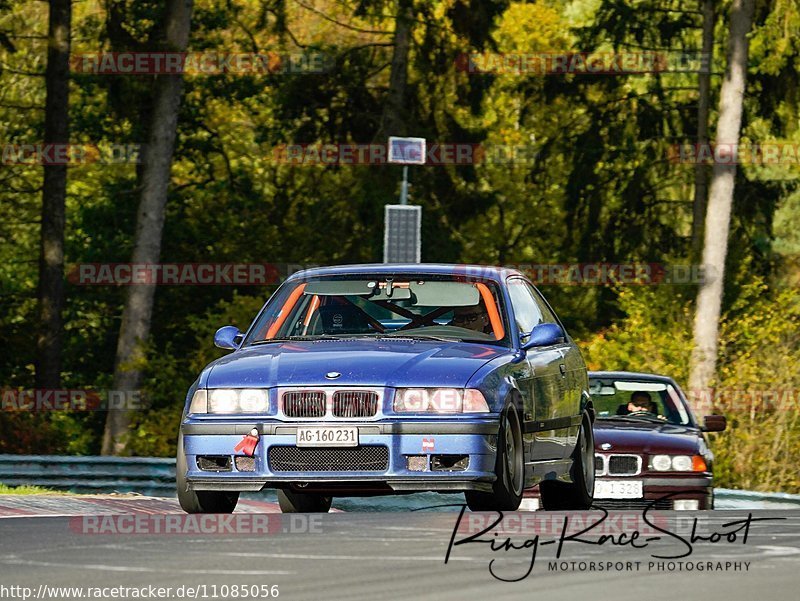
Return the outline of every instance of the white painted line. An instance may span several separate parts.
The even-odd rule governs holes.
[[[783,546],[761,545],[755,548],[762,550],[762,555],[768,557],[791,556],[800,555],[800,548]]]
[[[264,571],[260,570],[215,570],[211,569],[195,570],[161,569],[133,566],[120,566],[100,564],[76,564],[16,559],[0,560],[0,563],[12,565],[22,565],[38,567],[58,567],[73,568],[79,571],[89,569],[103,571],[144,573],[149,572],[200,575],[210,574],[231,575],[289,575],[297,573],[293,571],[277,570]]]
[[[372,556],[338,555],[334,556],[328,555],[300,554],[270,553],[256,553],[230,552],[228,553],[217,553],[218,556],[243,557],[278,559],[296,559],[340,561],[342,560],[353,561],[410,561],[443,562],[444,556]],[[485,558],[451,557],[449,561],[485,561]]]
[[[0,519],[27,518],[67,518],[76,517],[76,514],[23,514],[21,515],[0,515]]]

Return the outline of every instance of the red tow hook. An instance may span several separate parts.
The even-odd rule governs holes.
[[[249,434],[245,435],[243,439],[238,443],[234,449],[235,452],[241,452],[250,457],[254,456],[255,450],[259,440],[259,434],[257,429],[253,428]]]

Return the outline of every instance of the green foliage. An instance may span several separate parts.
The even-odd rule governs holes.
[[[670,375],[680,382],[685,382],[688,376],[689,358],[692,343],[691,332],[692,311],[689,300],[691,291],[671,286],[640,286],[621,290],[618,299],[623,318],[611,326],[590,337],[581,347],[589,369],[601,370],[648,371]]]
[[[415,167],[411,171],[411,202],[423,206],[423,261],[491,263],[643,262],[688,263],[694,168],[667,160],[671,144],[694,142],[697,74],[666,72],[622,76],[606,75],[471,74],[455,68],[465,53],[642,52],[649,48],[691,52],[699,49],[699,14],[669,0],[541,0],[530,2],[447,0],[415,1],[405,112],[409,134],[425,136],[431,143],[470,143],[491,152],[516,150],[518,160],[488,160],[478,164]],[[398,199],[399,166],[284,164],[278,158],[281,144],[375,143],[386,101],[397,0],[323,0],[309,5],[281,0],[196,0],[191,41],[192,51],[322,53],[329,67],[324,73],[186,76],[162,251],[163,262],[335,264],[381,260],[383,205]],[[797,165],[745,164],[737,176],[720,361],[720,390],[797,385],[796,291],[800,252]],[[244,330],[274,288],[209,286],[159,286],[141,391],[148,408],[135,413],[129,453],[171,456],[186,391],[203,366],[224,354],[211,343],[216,328],[231,323]],[[585,340],[585,357],[593,368],[661,371],[685,383],[691,342],[693,287],[546,286],[543,290],[573,333]],[[35,164],[0,166],[0,388],[25,388],[33,385],[41,167]],[[799,13],[794,0],[757,3],[744,121],[747,140],[798,142]],[[66,271],[79,263],[130,261],[136,214],[138,165],[96,163],[70,167],[67,198]],[[43,129],[46,3],[0,0],[0,145],[39,143]],[[102,390],[111,388],[124,289],[108,286],[83,286],[67,281],[63,387]],[[781,456],[797,460],[796,405],[788,410],[754,414],[723,406],[734,427],[714,439],[721,484],[798,490],[793,476],[778,474]],[[141,144],[145,139],[154,78],[73,73],[70,96],[72,141],[91,144]],[[162,22],[163,2],[74,2],[73,52],[149,50]],[[104,414],[97,412],[39,415],[0,413],[0,452],[98,453]],[[724,57],[727,5],[717,12],[715,57]],[[752,457],[778,457],[762,469]]]
[[[800,478],[796,470],[786,468],[800,462],[800,376],[796,366],[800,364],[800,292],[796,289],[772,288],[758,281],[742,287],[741,295],[722,319],[718,380],[713,391],[705,391],[696,398],[711,400],[713,411],[728,417],[728,430],[709,435],[715,458],[716,486],[755,490],[800,492]],[[626,317],[608,329],[591,337],[583,347],[586,360],[591,369],[644,371],[669,375],[685,386],[688,375],[688,362],[691,346],[691,313],[679,289],[662,287],[658,290],[624,291],[618,299]]]
[[[740,487],[754,490],[800,492],[800,476],[796,470],[786,468],[800,462],[800,374],[797,369],[800,359],[800,294],[796,287],[776,290],[757,282],[746,287],[724,322],[721,334],[721,359],[717,409],[729,416],[729,430],[714,437],[720,485]]]
[[[55,491],[46,488],[35,486],[8,486],[4,484],[0,484],[0,495],[41,495],[45,494],[50,495],[57,495],[70,494],[65,492]]]

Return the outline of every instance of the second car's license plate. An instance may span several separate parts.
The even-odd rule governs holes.
[[[643,482],[640,480],[601,480],[597,479],[595,483],[595,490],[594,497],[598,499],[631,499],[643,497]]]
[[[359,442],[359,435],[357,427],[325,427],[315,426],[313,427],[298,427],[296,437],[296,446],[301,447],[351,446],[358,446]]]

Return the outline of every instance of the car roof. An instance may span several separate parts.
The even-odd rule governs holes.
[[[678,386],[673,378],[665,375],[641,372],[619,371],[588,371],[588,378],[605,379],[614,379],[664,383],[669,383]]]
[[[438,275],[453,275],[484,279],[500,282],[513,275],[523,275],[518,270],[497,266],[466,264],[401,263],[378,263],[374,264],[362,264],[342,265],[312,268],[296,272],[289,277],[287,281],[311,277],[343,275],[423,274]]]

